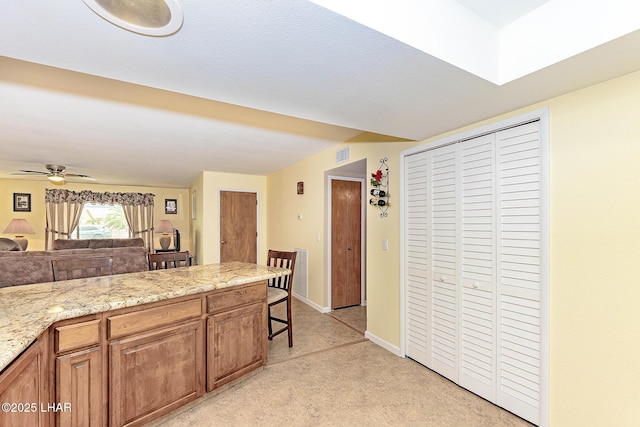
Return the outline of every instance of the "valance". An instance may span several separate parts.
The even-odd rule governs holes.
[[[62,189],[46,189],[45,202],[56,203],[78,203],[109,204],[116,204],[124,206],[154,206],[154,194],[148,193],[127,193],[95,192],[88,190],[83,190],[79,192]]]

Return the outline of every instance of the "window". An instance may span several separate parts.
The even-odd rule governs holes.
[[[122,206],[117,204],[113,205],[85,203],[83,206],[79,224],[71,233],[71,238],[76,239],[117,238],[126,238],[130,237],[130,230]]]

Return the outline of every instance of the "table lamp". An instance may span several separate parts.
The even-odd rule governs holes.
[[[28,240],[24,238],[24,234],[35,234],[35,231],[26,219],[21,218],[17,219],[13,218],[5,228],[4,227],[3,233],[12,234],[16,235],[13,240],[15,241],[21,246],[22,250],[26,250],[28,245]]]
[[[159,224],[155,229],[155,232],[163,233],[159,240],[159,242],[163,250],[167,250],[171,242],[171,236],[167,233],[173,232],[174,228],[172,224],[169,220],[161,220]]]

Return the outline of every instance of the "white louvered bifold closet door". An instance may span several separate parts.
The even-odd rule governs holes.
[[[431,340],[431,367],[443,376],[457,382],[457,338],[458,318],[457,295],[458,273],[456,228],[457,224],[457,186],[458,182],[456,160],[456,145],[450,145],[429,151],[428,162],[427,197],[430,216],[430,226],[427,230],[428,242],[427,260],[431,270],[431,299],[429,303],[432,339]]]
[[[460,385],[489,400],[495,400],[496,347],[495,314],[495,240],[496,236],[495,213],[495,134],[490,134],[457,144],[460,151],[462,177],[460,214],[461,258],[461,272],[460,347]]]
[[[497,134],[499,218],[498,222],[498,281],[497,285],[498,299],[498,389],[497,404],[536,424],[539,422],[541,391],[541,163],[539,126],[537,122],[502,131]]]
[[[405,278],[407,300],[406,309],[406,354],[410,357],[426,366],[430,366],[430,342],[431,332],[426,327],[430,323],[427,318],[429,311],[427,306],[431,293],[428,284],[427,247],[427,225],[428,221],[427,204],[427,153],[422,152],[406,159],[405,176],[406,209],[405,220],[406,233],[405,250],[406,265]]]
[[[405,157],[405,235],[406,355],[486,399],[499,405],[534,423],[540,421],[541,373],[541,167],[539,123],[534,122]]]

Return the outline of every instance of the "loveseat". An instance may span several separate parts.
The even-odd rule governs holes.
[[[4,287],[47,282],[53,282],[52,259],[67,257],[81,257],[100,256],[111,257],[113,261],[113,274],[118,274],[145,271],[149,270],[148,253],[141,238],[133,239],[88,239],[68,240],[58,239],[54,241],[53,250],[47,251],[0,251],[0,288]]]

